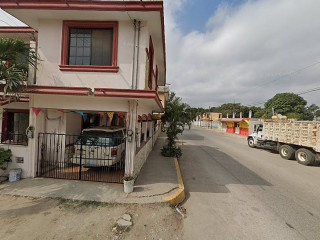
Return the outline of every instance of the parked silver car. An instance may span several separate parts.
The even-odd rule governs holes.
[[[74,145],[73,154],[71,161],[73,164],[77,164],[86,167],[96,167],[111,166],[124,160],[125,152],[125,128],[113,127],[98,127],[96,128],[92,128],[84,129]]]

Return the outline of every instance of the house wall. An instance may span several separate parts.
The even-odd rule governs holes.
[[[11,158],[12,162],[10,162],[6,171],[5,174],[8,174],[10,169],[17,168],[21,168],[22,170],[22,176],[23,178],[30,177],[32,176],[31,169],[29,163],[30,163],[29,156],[29,151],[30,145],[27,146],[17,145],[1,144],[0,142],[0,147],[6,149],[11,149],[13,155]],[[29,109],[29,103],[25,103],[15,102],[0,107],[0,129],[2,129],[2,127],[3,113],[4,109]],[[24,161],[23,163],[17,163],[17,157],[23,157]],[[3,170],[0,170],[0,175],[3,174]]]
[[[81,133],[82,127],[82,116],[79,114],[71,113],[67,113],[65,114],[66,116],[66,134],[77,135]]]
[[[39,21],[38,42],[40,58],[42,60],[39,64],[37,76],[37,85],[62,86],[84,87],[95,88],[109,88],[130,89],[132,84],[133,40],[133,33],[134,35],[132,24],[130,21],[120,21],[119,24],[118,47],[118,61],[119,71],[118,73],[92,72],[74,72],[60,71],[59,66],[61,62],[62,28],[63,20],[53,20],[43,19]],[[143,27],[142,26],[140,34],[139,72],[138,77],[138,85],[139,89],[144,89],[145,74],[145,64],[146,54],[145,49],[147,46],[149,41],[147,28]]]
[[[134,176],[137,176],[139,173],[142,167],[147,159],[149,155],[152,150],[154,144],[158,138],[159,134],[160,134],[161,128],[157,128],[159,129],[154,133],[153,137],[149,138],[149,140],[145,144],[138,152],[135,157],[134,164]]]

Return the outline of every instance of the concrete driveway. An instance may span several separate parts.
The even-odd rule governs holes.
[[[215,133],[211,131],[196,128],[192,130],[186,130],[181,138],[183,145],[183,158],[179,161],[187,194],[187,199],[184,204],[188,214],[184,224],[184,239],[289,239],[319,239],[320,233],[320,168],[303,166],[294,161],[284,160],[277,154],[260,149],[250,149],[245,140]]]

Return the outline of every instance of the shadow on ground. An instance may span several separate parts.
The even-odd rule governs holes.
[[[229,193],[228,185],[233,184],[264,186],[272,186],[269,182],[262,178],[235,159],[217,148],[212,146],[205,145],[206,143],[203,137],[187,131],[182,138],[182,140],[187,142],[183,145],[183,155],[180,161],[180,165],[187,195],[186,198],[188,198],[190,192],[225,193]]]

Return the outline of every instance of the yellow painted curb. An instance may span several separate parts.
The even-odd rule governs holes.
[[[177,158],[174,158],[177,175],[178,181],[178,189],[176,192],[169,196],[163,197],[163,200],[169,202],[170,202],[171,205],[176,205],[184,201],[185,197],[185,193],[184,184],[182,178],[180,167]]]

